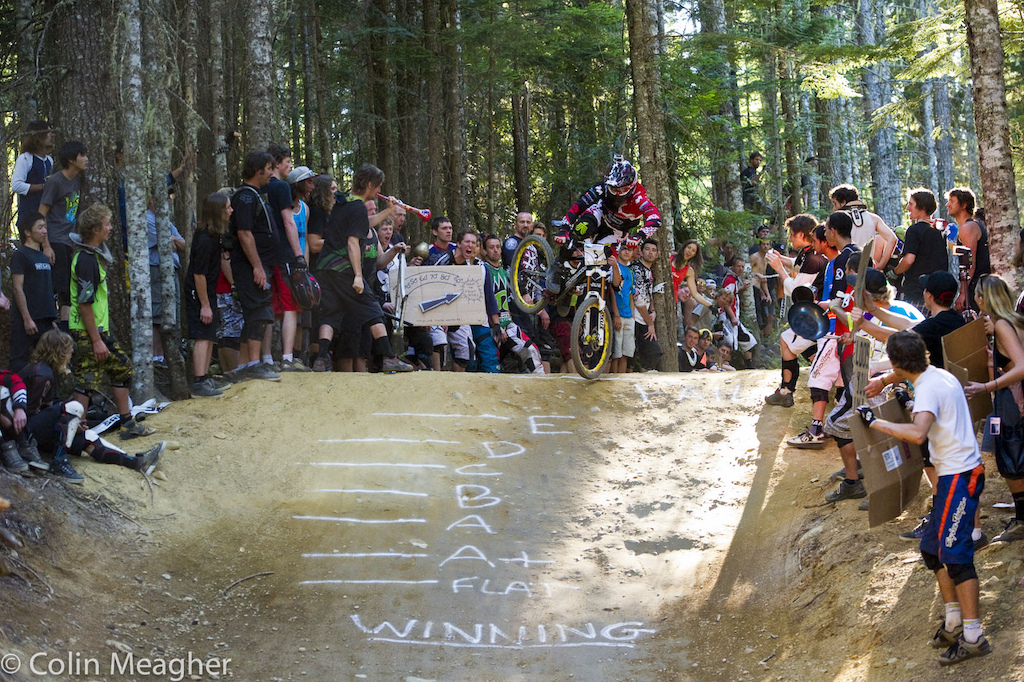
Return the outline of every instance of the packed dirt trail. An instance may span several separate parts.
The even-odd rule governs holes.
[[[834,445],[819,452],[786,450],[779,442],[804,427],[807,405],[790,410],[762,406],[778,374],[743,372],[703,375],[653,374],[600,379],[422,373],[407,376],[287,374],[281,383],[250,382],[231,389],[224,399],[177,403],[147,421],[181,447],[165,454],[153,492],[135,473],[82,460],[86,490],[69,493],[56,484],[0,478],[15,507],[0,519],[27,539],[16,558],[10,575],[0,578],[0,651],[68,658],[69,652],[103,661],[99,676],[58,675],[46,679],[152,679],[106,671],[112,650],[152,657],[230,658],[227,675],[239,680],[424,680],[935,679],[942,674],[927,643],[941,605],[913,545],[897,538],[923,506],[923,496],[902,520],[871,531],[855,504],[818,507],[838,460]],[[956,668],[962,679],[1023,679],[1020,548],[1010,546],[980,558],[983,618],[996,654]],[[985,505],[1009,495],[993,475]],[[24,670],[7,679],[38,679]]]

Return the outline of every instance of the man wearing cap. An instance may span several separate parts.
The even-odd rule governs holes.
[[[306,240],[309,212],[309,207],[304,200],[312,193],[314,173],[307,166],[300,166],[291,170],[286,177],[291,189],[293,218],[296,228],[300,249],[306,264],[311,259]],[[303,310],[298,313],[298,325],[290,344],[283,338],[282,371],[306,371],[309,367],[293,357],[295,348],[298,344],[300,355],[309,350],[301,345],[302,330],[312,330],[312,310]],[[288,266],[289,274],[295,266]]]
[[[879,305],[869,297],[865,297],[866,310],[854,309],[852,314],[858,329],[883,342],[897,331],[912,329],[920,335],[926,347],[931,365],[943,369],[944,359],[941,340],[943,336],[964,326],[965,322],[962,316],[952,308],[957,296],[958,282],[948,270],[941,270],[930,274],[920,276],[918,284],[922,288],[925,306],[931,317],[916,322]],[[877,396],[885,386],[897,383],[901,380],[895,371],[868,381],[864,394],[869,398]],[[934,490],[938,477],[929,456],[927,440],[922,448],[925,474]],[[920,539],[928,520],[927,515],[918,527],[900,535],[905,539]],[[865,319],[864,313],[869,313],[886,326],[881,326],[872,320]],[[976,539],[980,539],[981,533],[979,527]]]

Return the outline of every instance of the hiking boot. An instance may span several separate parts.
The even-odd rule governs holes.
[[[805,430],[803,433],[786,441],[789,446],[804,449],[823,449],[825,445],[826,437],[823,432],[816,435],[811,434],[809,430]]]
[[[50,465],[48,471],[50,475],[60,478],[67,483],[80,484],[84,483],[85,478],[72,467],[68,459],[66,454],[59,456],[55,456]]]
[[[166,442],[162,441],[148,450],[135,455],[136,463],[136,470],[148,476],[155,470],[157,463],[167,446]]]
[[[770,405],[775,405],[785,407],[793,407],[794,403],[794,397],[792,392],[782,393],[781,390],[776,390],[774,393],[766,397],[765,402]]]
[[[381,367],[381,371],[385,373],[408,372],[414,371],[413,366],[403,361],[396,357],[387,357],[389,358],[384,358]]]
[[[224,394],[221,391],[214,388],[210,380],[208,378],[200,382],[194,382],[190,390],[191,397],[220,397]]]
[[[994,543],[1006,543],[1024,539],[1024,522],[1018,519],[1014,518],[1009,521],[1004,530],[991,541]]]
[[[120,432],[120,436],[121,440],[127,440],[139,437],[144,437],[152,435],[156,433],[155,429],[144,425],[132,418],[121,425]]]
[[[29,465],[24,461],[19,453],[17,443],[13,441],[4,441],[0,447],[0,459],[2,459],[3,465],[7,470],[13,473],[26,474],[29,469]]]
[[[846,472],[845,467],[833,472],[830,476],[830,482],[838,482],[844,480],[846,477]],[[858,461],[857,473],[859,479],[863,479],[863,471],[860,465],[860,462]]]
[[[19,453],[22,459],[30,466],[43,471],[48,470],[49,466],[41,457],[37,445],[37,440],[33,437],[29,437],[26,441],[19,446]]]
[[[922,518],[918,526],[911,530],[900,534],[901,539],[913,541],[914,540],[919,540],[924,537],[925,531],[929,521],[931,511],[926,516]]]
[[[313,364],[312,371],[315,372],[329,372],[333,371],[332,365],[329,357],[317,357]]]
[[[980,537],[976,540],[973,541],[974,548],[974,552],[977,552],[984,548],[989,546],[991,542],[987,535],[983,531]]]
[[[848,499],[860,499],[866,497],[867,494],[862,481],[859,480],[852,484],[848,484],[844,479],[835,490],[826,495],[826,501],[832,503]]]
[[[930,641],[930,647],[938,649],[946,649],[955,644],[961,638],[963,631],[963,624],[957,626],[951,631],[945,629],[944,620]]]
[[[313,371],[298,359],[294,359],[290,361],[282,361],[280,371],[285,372],[308,372]]]
[[[248,367],[244,371],[250,378],[271,381],[280,381],[281,377],[271,366],[262,362]]]
[[[983,635],[974,643],[969,643],[962,636],[940,656],[939,661],[940,665],[947,666],[955,664],[971,658],[984,656],[992,653],[992,648],[985,636]]]

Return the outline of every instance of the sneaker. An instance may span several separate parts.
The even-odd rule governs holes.
[[[221,391],[214,388],[210,380],[208,378],[200,382],[194,382],[190,390],[191,397],[220,397],[224,394]]]
[[[312,371],[315,372],[331,372],[333,369],[329,357],[317,357],[313,364]]]
[[[844,480],[846,477],[846,472],[845,467],[833,472],[830,476],[830,482],[838,482]],[[859,479],[863,479],[863,471],[860,465],[860,462],[858,461],[857,473]]]
[[[136,470],[148,476],[155,470],[157,463],[167,446],[166,442],[162,441],[148,450],[140,453],[136,453]]]
[[[211,375],[207,378],[213,388],[219,391],[222,391],[229,388],[233,383],[225,378],[219,378]]]
[[[984,548],[989,546],[991,542],[987,535],[983,531],[978,540],[973,541],[974,547],[974,552],[977,552]]]
[[[250,378],[271,381],[280,381],[281,377],[271,366],[262,362],[248,367],[244,371]]]
[[[835,490],[826,495],[826,501],[831,503],[849,499],[860,499],[866,497],[867,494],[862,481],[859,480],[852,484],[848,484],[844,479]]]
[[[957,626],[951,631],[945,629],[944,621],[939,627],[933,636],[930,641],[930,647],[938,649],[946,649],[955,644],[961,638],[963,631],[963,624]]]
[[[251,377],[245,373],[245,368],[237,368],[223,374],[224,380],[231,384],[241,383],[250,379]]]
[[[1006,543],[1024,539],[1024,522],[1013,517],[1008,523],[1003,532],[1002,532],[991,541],[994,543]]]
[[[3,465],[9,472],[22,474],[27,473],[29,469],[29,465],[24,461],[19,453],[17,443],[13,441],[4,441],[0,447],[0,459],[2,459]]]
[[[285,372],[308,372],[313,371],[298,359],[294,359],[290,361],[282,361],[280,371]]]
[[[52,461],[48,469],[48,473],[53,476],[60,478],[67,483],[80,484],[84,483],[85,478],[73,468],[66,455],[59,457],[55,457]]]
[[[396,357],[384,358],[381,368],[381,371],[385,373],[408,372],[415,371],[412,366]]]
[[[121,440],[127,440],[139,437],[145,437],[155,434],[156,430],[150,427],[144,425],[132,418],[123,424],[120,429],[120,436]]]
[[[968,643],[962,636],[940,656],[939,661],[940,665],[947,666],[955,664],[971,658],[984,656],[992,653],[992,649],[986,637],[983,634],[976,643]]]
[[[823,449],[825,445],[826,437],[823,432],[817,435],[812,434],[806,430],[798,436],[787,440],[787,444],[790,446],[803,449]]]
[[[922,518],[918,526],[911,530],[900,534],[901,539],[913,541],[922,539],[926,528],[929,522],[930,512],[929,514]]]
[[[858,505],[858,511],[869,511],[869,504],[870,500],[865,497]]]
[[[794,400],[793,393],[789,392],[784,394],[778,389],[774,393],[766,397],[765,402],[770,405],[775,405],[785,407],[794,407]]]
[[[33,437],[29,437],[26,442],[19,446],[19,453],[22,459],[30,466],[43,471],[48,470],[49,466],[41,457],[37,445],[37,440]]]

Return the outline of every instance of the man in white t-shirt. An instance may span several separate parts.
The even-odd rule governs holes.
[[[979,583],[974,563],[974,544],[972,537],[976,512],[985,481],[984,469],[964,391],[958,380],[950,373],[929,364],[925,343],[915,331],[902,331],[891,334],[886,345],[894,374],[914,387],[913,423],[907,424],[877,419],[869,406],[857,407],[858,412],[869,427],[908,442],[920,444],[929,439],[931,458],[939,478],[934,490],[933,511],[920,543],[921,554],[927,567],[935,573],[946,611],[945,621],[931,639],[931,647],[947,649],[940,656],[940,665],[948,665],[991,653],[992,647],[982,633],[978,609]]]

